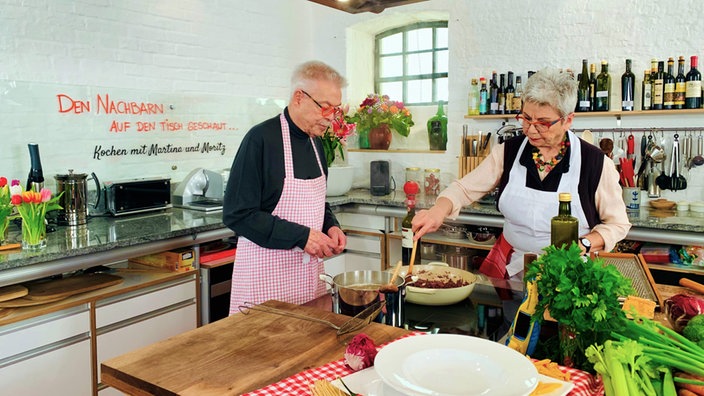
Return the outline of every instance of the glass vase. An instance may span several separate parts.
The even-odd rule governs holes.
[[[7,239],[9,224],[9,218],[10,217],[6,216],[4,218],[0,219],[0,245],[5,244]]]
[[[368,149],[370,148],[369,139],[369,135],[370,129],[368,128],[359,128],[357,131],[357,135],[358,145],[359,149]]]
[[[40,218],[35,221],[36,224],[28,224],[23,218],[22,227],[22,249],[24,250],[35,251],[43,249],[46,245],[46,225],[44,219]]]

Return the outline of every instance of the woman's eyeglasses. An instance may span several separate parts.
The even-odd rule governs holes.
[[[539,133],[543,133],[550,129],[554,125],[564,119],[564,117],[561,117],[554,121],[543,121],[539,120],[535,121],[528,120],[523,113],[516,115],[516,119],[520,122],[524,130],[529,130],[530,126],[534,126]]]
[[[319,107],[321,111],[321,115],[324,117],[336,116],[342,113],[341,107],[337,106],[323,106],[317,101],[309,94],[306,91],[302,90],[301,91],[309,98]]]

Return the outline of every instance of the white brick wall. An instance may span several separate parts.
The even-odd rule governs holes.
[[[630,0],[593,0],[586,2],[557,0],[525,1],[435,0],[389,9],[380,14],[348,14],[302,0],[195,0],[174,2],[86,0],[26,1],[0,0],[0,130],[5,154],[0,157],[0,175],[25,179],[29,164],[26,142],[39,141],[47,181],[70,167],[82,172],[94,171],[104,180],[165,174],[178,182],[190,169],[200,166],[214,169],[229,168],[244,130],[267,114],[276,112],[275,106],[246,105],[248,98],[287,98],[291,66],[311,58],[323,59],[351,78],[348,100],[354,106],[370,90],[370,49],[354,41],[392,25],[437,14],[449,16],[451,53],[450,60],[450,146],[446,155],[350,154],[350,161],[359,168],[355,184],[364,186],[370,159],[391,159],[397,180],[402,180],[405,166],[441,167],[446,183],[456,174],[457,143],[464,122],[474,129],[495,130],[499,121],[478,122],[464,119],[469,78],[510,69],[524,76],[527,70],[550,66],[578,68],[583,57],[593,62],[608,58],[613,79],[618,82],[626,56],[634,60],[634,71],[639,81],[651,57],[704,55],[701,46],[704,28],[698,18],[701,5],[697,0],[682,0],[675,4]],[[161,115],[158,119],[184,117],[188,104],[207,103],[208,111],[201,114],[235,123],[240,130],[225,133],[110,135],[105,129],[106,118],[57,115],[53,95],[63,88],[94,97],[96,90],[147,102],[150,92],[167,102],[180,103],[176,114]],[[227,142],[227,155],[130,157],[98,161],[91,158],[94,146],[99,143],[132,146],[150,142],[194,144],[205,139]],[[703,126],[703,116],[670,117],[623,118],[622,126]],[[701,200],[704,193],[704,166],[692,171],[689,189],[666,197]],[[425,133],[425,120],[435,109],[414,110],[416,122],[410,142],[395,142],[402,145],[422,144]],[[614,127],[615,119],[589,119],[576,127]]]

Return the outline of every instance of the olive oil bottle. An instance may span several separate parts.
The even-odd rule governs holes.
[[[559,206],[558,215],[551,219],[551,244],[558,248],[565,246],[566,248],[570,247],[573,241],[577,243],[578,237],[578,219],[571,215],[571,193],[559,193]]]

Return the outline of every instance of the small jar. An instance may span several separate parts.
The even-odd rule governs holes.
[[[421,192],[421,187],[424,185],[423,180],[423,175],[420,167],[407,167],[405,171],[406,182],[412,181],[417,183],[418,187]]]
[[[426,195],[438,195],[440,191],[440,169],[436,168],[426,168],[424,172],[424,191]]]

